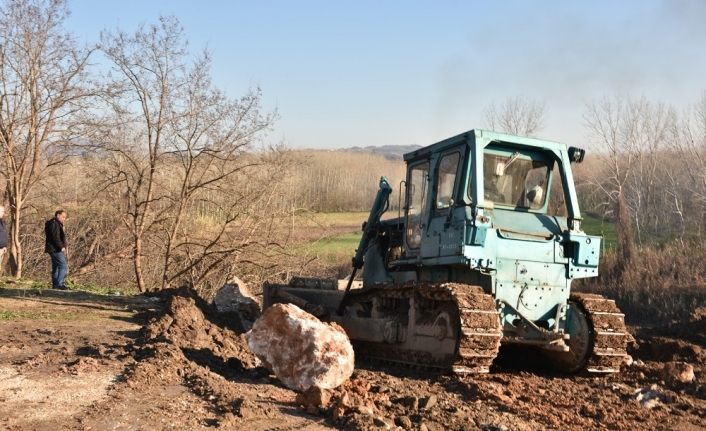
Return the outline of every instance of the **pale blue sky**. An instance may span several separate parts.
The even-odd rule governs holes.
[[[430,144],[481,125],[482,108],[520,94],[546,100],[547,124],[539,136],[582,146],[586,136],[582,117],[586,103],[606,94],[642,96],[682,108],[698,100],[706,86],[706,0],[540,1],[347,1],[343,0],[259,1],[74,0],[69,3],[73,13],[66,26],[80,39],[96,43],[101,29],[117,27],[131,31],[140,23],[156,23],[160,14],[173,14],[182,22],[194,53],[207,46],[213,55],[213,81],[235,98],[254,84],[262,86],[264,108],[278,108],[281,118],[270,137],[274,141],[282,139],[293,148],[338,148],[374,145]]]

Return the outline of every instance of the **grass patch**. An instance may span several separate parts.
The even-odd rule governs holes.
[[[318,233],[319,237],[308,235],[309,239],[292,247],[292,253],[299,256],[316,257],[327,264],[335,264],[343,262],[349,262],[354,255],[359,243],[362,234],[360,230],[363,223],[368,218],[369,212],[338,212],[334,213],[307,213],[305,217],[301,219],[298,228]]]
[[[19,317],[19,314],[11,311],[0,311],[0,320],[10,320],[15,319]]]
[[[354,255],[361,238],[362,232],[352,232],[330,237],[309,244],[305,247],[305,251],[312,254],[322,255],[329,254],[349,253],[351,257]]]
[[[65,284],[69,291],[77,291],[100,295],[117,296],[130,296],[139,294],[137,287],[124,287],[118,288],[114,287],[100,286],[91,283],[83,284],[76,282],[69,278],[65,278]],[[12,278],[6,278],[0,281],[0,287],[11,289],[34,290],[51,290],[51,284],[47,282],[24,279],[16,280]]]
[[[67,315],[64,315],[52,313],[44,313],[26,312],[0,311],[0,320],[32,319],[43,319],[47,320],[51,319],[55,319],[60,317],[65,318],[69,317],[67,320],[74,320],[74,318],[71,318]]]
[[[599,218],[584,214],[582,223],[581,224],[582,229],[588,234],[591,235],[603,236],[604,240],[604,247],[607,249],[615,249],[617,245],[617,234],[615,228],[615,224],[611,222],[605,221]]]
[[[140,292],[136,288],[122,288],[118,289],[113,287],[98,286],[92,283],[86,284],[80,284],[69,279],[65,279],[65,285],[70,290],[81,291],[95,294],[116,296],[129,295],[135,295]]]

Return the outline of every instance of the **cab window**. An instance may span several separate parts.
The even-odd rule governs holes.
[[[484,175],[484,193],[486,201],[492,201],[495,207],[501,206],[524,209],[537,210],[544,208],[547,197],[547,191],[549,170],[546,162],[539,160],[533,160],[516,152],[509,154],[503,154],[485,153],[483,165]]]
[[[439,163],[436,196],[436,209],[441,210],[449,208],[453,195],[460,157],[460,153],[456,152],[442,157]]]

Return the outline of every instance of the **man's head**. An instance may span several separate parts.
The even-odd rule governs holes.
[[[58,221],[62,223],[66,220],[67,216],[67,212],[63,210],[57,210],[55,213],[55,217]]]

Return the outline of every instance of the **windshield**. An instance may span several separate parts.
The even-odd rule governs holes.
[[[547,164],[542,161],[532,160],[517,152],[512,154],[496,154],[488,153],[484,154],[484,193],[486,202],[491,201],[494,206],[504,206],[537,210],[544,208],[547,195],[548,176],[549,172]]]

